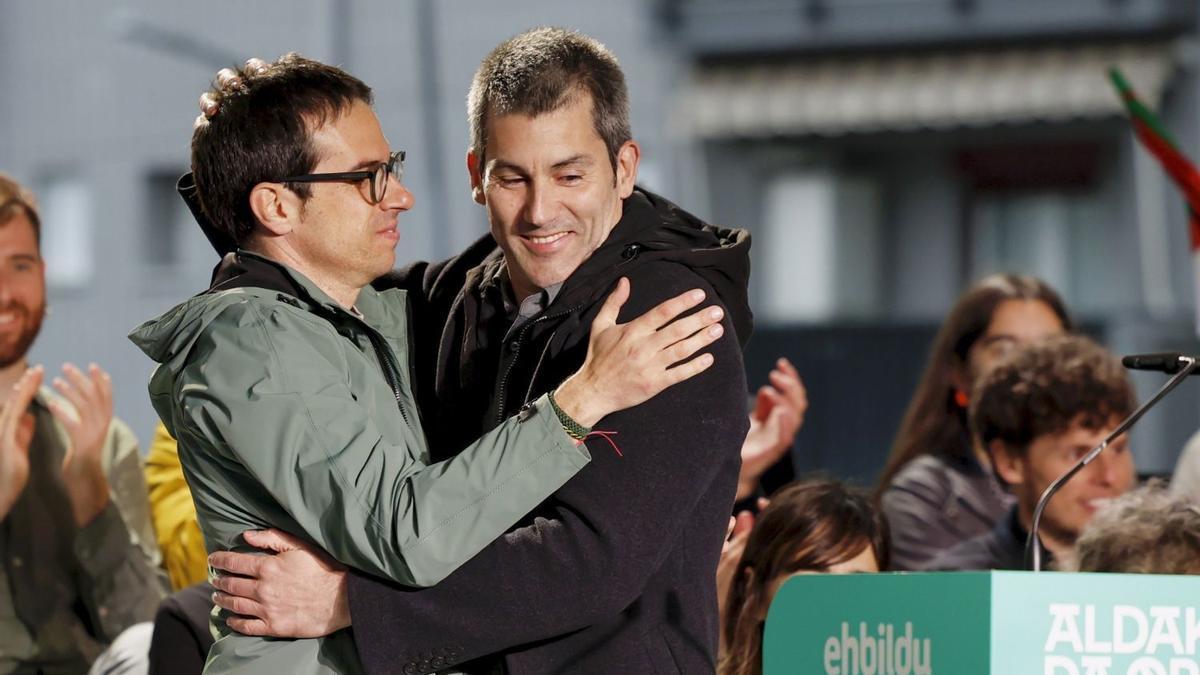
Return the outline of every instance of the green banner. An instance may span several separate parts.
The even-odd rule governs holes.
[[[779,591],[770,610],[764,634],[764,674],[772,675],[788,673],[842,675],[1155,675],[1200,675],[1200,577],[1006,572],[848,575],[800,575],[788,581]]]

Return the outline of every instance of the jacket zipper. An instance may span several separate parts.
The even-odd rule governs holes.
[[[567,316],[584,306],[580,304],[563,311],[549,315],[542,315],[531,321],[521,328],[512,342],[514,354],[498,386],[497,395],[498,402],[496,424],[504,422],[507,403],[505,398],[508,380],[519,356],[519,347],[529,330],[535,325],[542,322]],[[530,387],[532,390],[532,378]],[[539,368],[541,363],[539,358]]]
[[[399,381],[398,368],[393,354],[385,343],[381,344],[383,338],[373,330],[367,330],[367,335],[383,368],[385,378],[394,396],[398,408],[407,426],[412,426],[402,402],[402,395]]]

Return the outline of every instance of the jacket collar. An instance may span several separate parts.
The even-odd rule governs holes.
[[[309,278],[288,266],[256,253],[242,249],[227,254],[214,271],[212,283],[207,293],[219,292],[234,288],[255,287],[282,293],[308,303],[312,309],[331,315],[359,319],[333,299]],[[368,324],[386,335],[398,334],[404,325],[404,314],[392,304],[382,301],[382,294],[369,286],[361,289],[355,306],[362,314]],[[406,293],[398,288],[382,292],[403,297]]]

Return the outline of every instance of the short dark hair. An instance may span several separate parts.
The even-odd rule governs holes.
[[[979,379],[973,394],[970,415],[972,428],[985,447],[999,439],[1010,452],[1024,453],[1035,439],[1045,435],[1064,432],[1077,423],[1090,430],[1100,430],[1111,424],[1113,420],[1127,416],[1135,407],[1134,394],[1125,370],[1115,356],[1084,335],[1064,335],[1051,337],[1023,346]]]
[[[290,53],[269,64],[250,64],[232,71],[235,76],[219,77],[205,96],[214,110],[199,117],[192,139],[192,169],[201,206],[214,227],[242,245],[253,231],[256,221],[248,202],[250,191],[257,183],[276,181],[283,177],[310,173],[319,160],[311,142],[311,133],[358,102],[372,103],[372,91],[366,84],[340,69]],[[304,200],[311,194],[308,184],[295,183],[286,185]]]
[[[23,213],[32,226],[36,242],[40,245],[40,218],[36,199],[30,190],[3,172],[0,172],[0,225],[5,225],[19,213]]]
[[[489,113],[497,115],[520,114],[534,117],[560,109],[585,92],[591,96],[594,129],[606,145],[612,167],[616,172],[616,156],[621,146],[632,138],[629,116],[628,91],[624,75],[614,55],[600,42],[578,32],[555,27],[540,27],[518,35],[500,44],[485,57],[475,74],[468,96],[468,110],[471,150],[482,162],[487,143],[486,124]]]

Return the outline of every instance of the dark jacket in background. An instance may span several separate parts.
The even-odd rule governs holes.
[[[148,675],[201,675],[209,650],[215,641],[209,627],[209,618],[213,606],[212,595],[215,589],[206,581],[178,591],[169,596],[160,604],[154,619],[154,626],[149,655]]]
[[[1000,484],[995,475],[976,460],[968,444],[963,455],[926,454],[914,459],[904,466],[881,496],[881,508],[889,524],[891,541],[891,570],[924,570],[939,555],[959,544],[990,531],[997,523],[1002,521],[1014,502],[1013,497]]]
[[[592,319],[620,276],[629,277],[633,291],[620,316],[624,323],[685,290],[700,287],[726,309],[726,334],[710,349],[717,362],[704,374],[669,389],[647,403],[605,418],[598,428],[613,431],[621,455],[602,438],[587,441],[594,461],[519,524],[435,587],[417,591],[360,575],[351,576],[349,594],[356,642],[363,665],[372,673],[428,672],[473,659],[476,669],[494,668],[501,661],[509,673],[712,673],[718,629],[715,590],[715,570],[733,499],[740,462],[739,451],[747,429],[746,388],[740,345],[748,338],[752,323],[746,295],[749,237],[745,232],[708,227],[663,199],[640,190],[625,201],[623,217],[604,244],[568,279],[544,313],[504,337],[511,322],[501,299],[503,258],[491,238],[484,238],[458,258],[439,265],[419,265],[377,283],[413,289],[415,354],[437,354],[437,359],[417,359],[417,391],[435,460],[446,457],[573,373],[584,361]]]
[[[938,556],[929,567],[930,570],[945,571],[1002,570],[1025,570],[1024,551],[1029,532],[1021,525],[1015,505],[1005,517],[1001,518],[990,531],[961,543]],[[1051,552],[1043,547],[1043,557],[1045,567],[1049,568],[1053,562]]]

